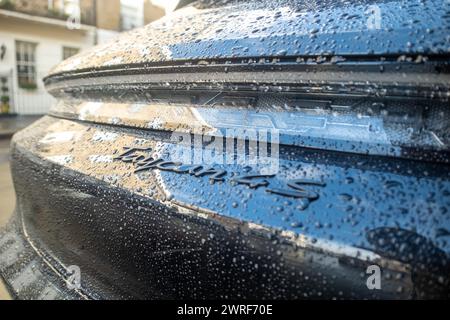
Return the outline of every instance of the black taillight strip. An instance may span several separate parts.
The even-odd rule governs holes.
[[[169,92],[173,95],[190,95],[198,91],[205,92],[245,92],[257,94],[259,92],[287,92],[324,95],[345,95],[358,96],[415,98],[436,99],[447,102],[450,97],[450,74],[405,73],[387,73],[347,72],[343,71],[335,72],[317,72],[313,73],[268,71],[259,73],[239,72],[217,73],[206,72],[175,74],[146,74],[105,76],[91,81],[87,79],[70,79],[60,82],[54,82],[47,85],[48,92],[57,97],[96,98],[102,97],[106,99],[121,98],[121,96],[133,95],[135,100],[147,101],[150,96],[157,92]]]
[[[176,60],[167,62],[145,63],[122,65],[85,69],[76,69],[72,71],[51,74],[44,79],[47,85],[55,82],[66,81],[70,79],[82,79],[103,77],[112,75],[161,74],[212,72],[262,72],[271,71],[296,72],[332,72],[336,71],[359,72],[391,72],[410,73],[414,72],[423,73],[450,73],[450,54],[448,55],[430,55],[425,58],[421,56],[401,56],[395,55],[389,56],[324,56],[284,57],[280,58],[266,57],[223,59]]]

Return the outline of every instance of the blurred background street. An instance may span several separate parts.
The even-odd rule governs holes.
[[[0,138],[0,205],[0,228],[5,225],[8,221],[14,209],[15,203],[15,195],[10,173],[10,165],[8,160],[9,156],[9,150],[10,138]],[[0,281],[0,300],[4,300],[10,298],[1,280]]]
[[[0,0],[0,115],[28,115],[45,114],[56,100],[46,92],[42,79],[47,75],[52,68],[61,62],[86,50],[96,45],[105,43],[117,37],[120,33],[141,27],[164,16],[169,11],[174,9],[178,1],[135,0]]]
[[[0,227],[4,226],[8,221],[10,215],[14,209],[15,201],[15,196],[10,174],[10,163],[6,160],[9,155],[9,147],[10,139],[1,139],[0,142],[0,201],[1,205],[0,216]]]
[[[12,116],[0,115],[0,229],[7,224],[14,210],[15,204],[15,194],[10,171],[10,145],[13,134],[25,128],[40,118],[42,116]],[[0,300],[8,299],[10,298],[3,284],[0,279]]]

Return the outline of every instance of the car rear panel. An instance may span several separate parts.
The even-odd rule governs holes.
[[[358,6],[339,2],[327,10],[321,2],[308,9],[302,1],[291,5],[280,0],[265,10],[258,5],[228,4],[202,9],[203,2],[180,10],[176,15],[124,36],[117,42],[77,57],[59,66],[46,80],[47,89],[59,102],[44,118],[14,137],[12,147],[12,168],[17,197],[16,217],[0,236],[0,271],[13,293],[22,298],[51,297],[107,299],[124,298],[157,299],[221,299],[378,298],[397,299],[420,298],[448,298],[449,277],[450,223],[449,117],[448,39],[442,34],[448,26],[448,17],[436,9],[444,3],[432,0],[427,7],[409,1],[405,16],[394,11],[390,20],[394,33],[384,29],[363,35],[372,41],[348,41],[343,38],[363,28],[364,16],[354,13],[348,25],[337,23],[336,28],[315,31],[309,27],[324,15],[340,17],[346,12],[364,12],[368,5],[390,6],[401,2],[361,1]],[[252,37],[230,29],[241,12],[247,22],[265,16],[284,23],[255,22],[257,29]],[[336,38],[353,45],[335,45],[336,53],[323,58],[314,43],[331,44],[317,36]],[[375,264],[382,269],[381,289],[371,291],[366,270]],[[70,291],[67,287],[73,265],[81,270],[81,287]],[[422,41],[413,51],[407,43],[420,38],[422,30],[439,40]],[[429,31],[423,28],[428,14],[443,22]],[[411,28],[409,15],[416,17],[415,32],[403,33],[398,27]],[[221,21],[222,27],[211,34],[210,22]],[[388,33],[399,41],[376,42]],[[276,40],[265,46],[270,37],[284,39],[281,45]],[[230,52],[229,41],[239,44]],[[301,47],[309,40],[311,50]],[[247,51],[242,44],[251,41]]]
[[[317,188],[321,198],[307,205],[300,200],[268,193],[266,188],[253,189],[243,185],[233,185],[228,179],[234,176],[258,173],[257,167],[251,169],[236,165],[222,165],[229,175],[223,182],[211,183],[208,178],[152,169],[134,174],[135,164],[113,159],[123,154],[123,147],[150,147],[156,156],[170,162],[177,146],[161,133],[99,125],[47,117],[15,137],[13,148],[13,175],[18,195],[18,208],[29,240],[58,268],[76,265],[81,268],[83,287],[87,296],[107,298],[314,298],[324,297],[360,298],[365,297],[408,298],[420,294],[442,294],[446,288],[448,262],[444,260],[449,248],[443,226],[448,225],[448,173],[440,165],[410,161],[370,157],[303,149],[280,149],[280,171],[269,183],[281,187],[292,177],[321,180],[324,184]],[[372,264],[383,266],[385,280],[382,291],[369,291],[366,286],[365,270]],[[436,272],[429,280],[430,267]]]
[[[394,1],[372,0],[328,0],[306,1],[301,0],[249,1],[242,0],[210,1],[199,1],[145,27],[125,33],[112,42],[71,58],[59,65],[52,71],[53,75],[87,71],[94,69],[98,70],[113,69],[122,65],[155,64],[159,67],[189,61],[193,63],[222,59],[244,59],[266,57],[282,59],[290,57],[317,58],[323,59],[328,56],[339,56],[367,57],[369,55],[428,55],[448,54],[449,3],[442,0],[400,0]]]

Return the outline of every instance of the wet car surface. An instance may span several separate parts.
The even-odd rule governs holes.
[[[48,91],[59,100],[49,115],[13,137],[12,170],[17,196],[16,215],[0,236],[0,271],[14,296],[21,298],[128,299],[374,299],[448,298],[450,237],[449,104],[449,10],[447,1],[298,1],[242,2],[230,1],[198,1],[140,30],[129,32],[113,42],[62,62],[45,80]],[[368,268],[375,265],[382,269],[381,288],[374,290],[367,285]],[[72,287],[73,266],[81,272],[81,285]],[[377,26],[379,11],[382,25]]]

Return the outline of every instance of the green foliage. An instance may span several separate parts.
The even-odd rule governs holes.
[[[26,82],[21,82],[23,83],[19,83],[19,87],[22,89],[29,90],[35,90],[37,89],[37,85],[36,83]]]
[[[14,9],[14,3],[10,0],[0,0],[0,9],[3,9],[10,10]]]
[[[0,101],[4,104],[5,104],[9,103],[10,99],[9,96],[3,95],[5,96],[1,96]]]
[[[52,17],[60,19],[68,19],[69,17],[69,15],[65,13],[58,10],[52,9],[48,9],[48,14],[51,18]]]

